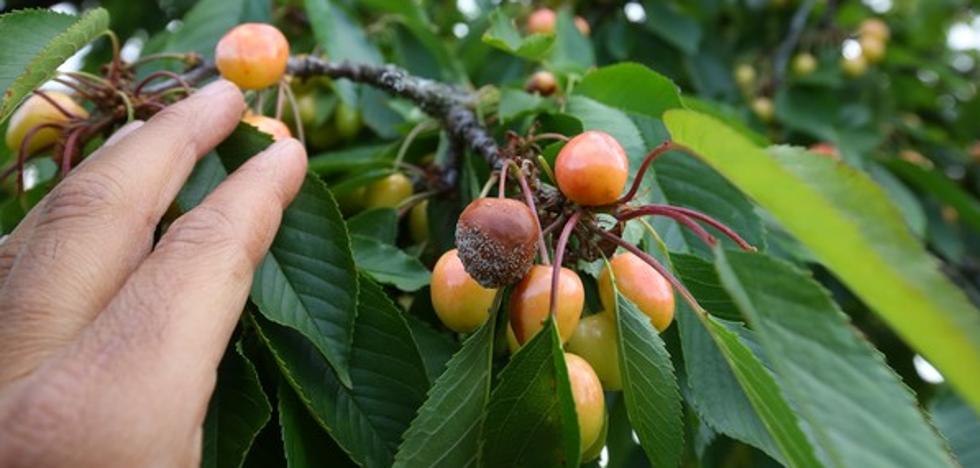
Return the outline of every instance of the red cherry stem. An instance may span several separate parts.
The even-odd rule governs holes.
[[[79,149],[79,140],[85,131],[85,127],[78,127],[70,132],[65,140],[61,161],[61,176],[64,177],[70,172],[72,162]]]
[[[675,210],[670,206],[653,204],[635,208],[629,208],[617,215],[617,219],[624,221],[644,216],[665,216],[675,220],[692,231],[696,235],[706,244],[711,247],[715,246],[718,243],[716,238],[686,215]]]
[[[540,221],[534,200],[533,193],[527,181],[522,168],[518,166],[513,160],[508,160],[506,165],[514,165],[516,177],[521,187],[526,203],[532,212],[535,223],[539,231],[538,241],[539,253],[541,260],[544,265],[548,265],[550,262],[547,248],[541,228]]]
[[[675,144],[671,140],[667,140],[662,143],[650,151],[645,157],[636,175],[629,191],[615,203],[618,204],[627,202],[633,199],[636,195],[643,180],[645,173],[653,161],[662,154],[676,148]]]
[[[566,248],[571,234],[582,215],[582,211],[575,211],[565,224],[560,234],[556,245],[555,254],[555,261],[552,267],[552,276],[549,307],[549,312],[552,317],[556,317],[557,308],[558,288],[564,253]]]
[[[504,164],[500,170],[498,192],[498,198],[504,198],[506,190],[506,181],[510,164]]]
[[[50,128],[54,129],[63,130],[65,126],[59,123],[45,123],[34,126],[26,132],[18,150],[17,159],[13,167],[4,172],[2,179],[9,175],[12,169],[17,171],[17,192],[21,194],[24,190],[24,183],[23,176],[25,163],[29,154],[28,149],[30,142],[38,132],[46,128]]]
[[[79,119],[80,117],[72,112],[69,111],[53,99],[46,93],[37,89],[32,92],[46,101],[62,114],[70,119]]]
[[[634,245],[629,243],[617,236],[600,229],[594,229],[600,236],[615,243],[630,252],[636,255],[647,263],[665,278],[680,294],[689,305],[699,314],[703,314],[704,310],[694,297],[680,281],[661,264],[651,256]]]
[[[191,88],[188,82],[181,76],[173,72],[165,70],[159,70],[148,75],[135,86],[133,93],[135,96],[139,96],[149,83],[161,78],[169,78],[175,81],[163,88],[151,90],[154,93],[159,92],[179,85],[188,91],[189,94]]]
[[[689,217],[705,223],[721,232],[735,242],[742,249],[748,251],[756,251],[757,249],[745,240],[736,232],[732,229],[719,221],[701,212],[687,208],[674,206],[668,207],[674,211]]]

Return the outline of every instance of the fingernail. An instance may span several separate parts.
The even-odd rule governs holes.
[[[195,95],[204,96],[206,97],[224,94],[237,89],[233,84],[226,80],[222,79],[218,79],[195,92]]]

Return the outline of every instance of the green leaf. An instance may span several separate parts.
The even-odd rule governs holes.
[[[475,465],[479,452],[479,438],[484,409],[489,400],[493,351],[493,343],[496,318],[494,313],[482,327],[466,340],[462,349],[451,358],[446,369],[429,390],[428,397],[404,436],[404,440],[395,458],[395,468],[401,468],[417,466],[454,468]]]
[[[343,147],[345,148],[310,156],[308,170],[317,174],[327,175],[339,172],[356,171],[384,167],[390,167],[394,153],[397,149],[397,145],[389,144],[374,144],[370,145]]]
[[[515,25],[513,19],[498,9],[489,14],[490,28],[482,35],[482,41],[491,46],[521,57],[532,60],[543,60],[551,50],[555,39],[554,35],[534,34],[522,37]]]
[[[338,61],[348,60],[353,62],[377,65],[383,63],[383,58],[375,45],[369,41],[365,32],[349,15],[332,0],[305,0],[306,13],[317,42],[331,60]],[[346,80],[335,82],[337,91],[343,101],[350,105],[356,105],[358,100],[354,84]]]
[[[270,419],[272,408],[261,386],[255,367],[243,353],[240,342],[227,350],[219,366],[217,384],[209,404],[205,420],[201,466],[208,468],[236,468],[241,466],[257,434]]]
[[[421,303],[427,303],[428,314],[434,316],[429,297],[429,291],[423,290],[416,293],[410,312],[404,315],[422,356],[429,381],[434,383],[439,376],[443,374],[450,359],[460,350],[460,346],[454,335],[443,329],[437,330],[434,326],[415,315],[417,307],[422,307]]]
[[[676,47],[687,55],[693,55],[697,52],[701,37],[701,27],[697,20],[675,10],[672,6],[659,2],[646,1],[644,5],[647,18],[645,24],[646,28],[668,43]]]
[[[508,122],[532,112],[549,109],[553,105],[550,101],[537,94],[530,94],[521,90],[510,88],[505,88],[501,90],[500,102],[498,108],[498,114],[501,122]]]
[[[980,201],[972,197],[940,172],[932,169],[927,169],[915,164],[898,159],[889,159],[882,162],[885,166],[905,181],[919,190],[933,196],[940,201],[956,209],[961,219],[975,230],[980,232]]]
[[[623,393],[629,418],[642,446],[653,466],[672,467],[679,466],[684,447],[684,427],[681,408],[681,399],[672,363],[664,343],[646,315],[639,311],[633,303],[617,293],[616,313],[619,341],[619,362],[623,384]]]
[[[583,130],[601,130],[613,136],[626,151],[632,167],[638,167],[648,149],[644,140],[638,128],[624,111],[611,107],[591,98],[580,95],[572,95],[568,100],[566,109],[567,113],[577,118],[582,122]]]
[[[58,67],[81,48],[107,31],[109,26],[109,15],[105,9],[94,8],[79,16],[66,15],[46,10],[21,10],[0,15],[0,71],[0,89],[3,93],[0,103],[0,124],[4,121],[22,101],[36,88],[53,77]]]
[[[347,220],[347,226],[349,231],[352,236],[361,236],[373,239],[381,243],[394,245],[397,237],[398,221],[398,215],[396,209],[386,208],[378,208],[361,212]]]
[[[358,464],[369,467],[389,467],[403,435],[424,399],[428,384],[424,366],[410,331],[401,314],[379,286],[361,275],[359,306],[350,362],[351,388],[345,387],[329,364],[311,343],[292,329],[276,325],[258,316],[252,316],[260,337],[267,345],[286,379],[317,421]]]
[[[980,467],[980,444],[977,444],[977,436],[980,432],[980,416],[965,402],[949,389],[944,386],[930,403],[930,412],[936,426],[949,443],[961,467]]]
[[[200,0],[184,16],[179,28],[173,32],[164,32],[160,39],[160,46],[156,49],[148,45],[144,53],[168,51],[181,52],[195,52],[209,59],[213,58],[216,44],[228,31],[237,25],[248,22],[260,22],[267,23],[271,21],[271,9],[269,3],[262,0]]]
[[[672,81],[641,64],[626,62],[599,68],[589,73],[574,89],[575,94],[582,95],[609,106],[659,119],[665,110],[682,107],[677,87]]]
[[[432,275],[417,258],[410,256],[395,246],[383,243],[374,238],[357,235],[353,235],[351,239],[351,245],[358,268],[378,282],[392,285],[401,290],[409,292],[415,291],[429,284]]]
[[[939,273],[936,262],[909,232],[899,212],[864,174],[826,158],[817,158],[799,149],[777,148],[767,153],[736,132],[712,118],[687,110],[670,110],[665,115],[665,122],[676,142],[689,148],[772,214],[785,229],[801,241],[834,273],[915,348],[937,366],[975,408],[980,407],[980,386],[975,385],[976,376],[980,374],[980,312],[970,304],[964,293]]]
[[[277,389],[278,403],[279,423],[281,427],[281,436],[287,468],[302,468],[320,465],[329,460],[331,466],[352,467],[356,466],[341,450],[310,414],[293,389],[285,382],[280,382]]]
[[[742,316],[721,284],[714,266],[706,261],[694,256],[675,254],[670,259],[679,277],[700,302],[714,316],[703,317],[694,312],[686,303],[679,303],[676,315],[684,358],[688,388],[688,398],[702,420],[714,430],[757,447],[776,460],[788,465],[791,459],[796,466],[812,466],[817,464],[812,451],[793,414],[773,378],[734,330],[740,330],[741,324],[715,319],[717,315],[738,320]]]
[[[953,466],[939,439],[924,418],[911,392],[886,364],[882,355],[857,334],[844,314],[816,281],[788,264],[757,254],[718,250],[716,266],[722,283],[751,324],[785,390],[797,407],[799,416],[806,421],[827,463],[832,466]]]
[[[299,331],[315,345],[337,371],[345,385],[349,385],[348,363],[354,325],[358,283],[346,228],[336,203],[326,186],[316,177],[308,175],[300,192],[285,212],[278,232],[268,253],[256,271],[251,297],[265,317],[279,324],[289,326]]]
[[[487,407],[483,433],[484,442],[482,447],[481,466],[578,466],[580,454],[578,424],[564,357],[555,322],[549,319],[538,333],[516,353],[500,375]]]
[[[565,73],[581,73],[595,65],[595,56],[591,41],[581,33],[575,23],[570,9],[562,8],[557,13],[554,44],[548,61],[550,67],[557,71]]]

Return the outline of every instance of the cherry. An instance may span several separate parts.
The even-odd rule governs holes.
[[[489,288],[497,288],[518,282],[531,268],[536,250],[536,244],[540,231],[535,216],[526,204],[516,200],[503,198],[480,198],[470,203],[461,214],[456,227],[456,243],[459,253],[467,272],[482,285]]]
[[[867,71],[867,60],[862,54],[855,57],[847,58],[842,59],[841,64],[844,73],[849,76],[854,78],[862,76]]]
[[[522,281],[515,286],[510,297],[510,322],[518,343],[523,344],[541,330],[550,313],[550,299],[552,279],[552,266],[534,265]],[[562,344],[566,342],[575,331],[580,319],[584,304],[584,288],[580,278],[574,271],[566,268],[560,268],[556,312],[558,329]]]
[[[606,205],[614,202],[620,197],[628,178],[629,161],[623,148],[611,135],[600,131],[586,131],[568,141],[558,154],[555,164],[555,174],[560,191],[569,199],[581,205],[588,206]]]
[[[589,364],[582,358],[574,354],[566,352],[564,356],[577,417],[580,437],[580,450],[583,454],[594,444],[601,434],[605,421],[605,403],[603,389],[598,377]]]
[[[222,76],[242,88],[248,90],[261,89],[277,83],[285,73],[289,54],[289,44],[285,36],[274,26],[258,23],[246,23],[233,28],[220,39],[215,50],[215,63]]]
[[[412,195],[413,191],[412,182],[408,177],[401,173],[394,173],[386,177],[367,185],[364,204],[365,209],[382,208],[396,208],[407,198]]]
[[[11,116],[6,132],[5,141],[8,148],[15,153],[19,151],[23,141],[29,132],[39,125],[48,124],[63,124],[68,122],[72,119],[42,97],[38,95],[31,95]],[[43,128],[33,133],[25,149],[29,155],[54,144],[61,136],[61,130],[54,128]],[[46,90],[45,94],[65,110],[80,118],[88,118],[88,112],[68,95],[64,93]]]
[[[756,71],[750,64],[739,64],[734,71],[735,82],[742,88],[749,88],[754,85],[756,78]]]
[[[427,241],[429,237],[428,214],[428,200],[423,200],[412,207],[409,213],[409,231],[412,239],[417,243],[422,243]]]
[[[362,121],[361,114],[357,108],[340,102],[334,112],[334,123],[337,133],[341,139],[350,140],[357,136],[362,126]]]
[[[792,67],[795,74],[799,76],[806,76],[812,74],[816,69],[818,65],[816,58],[812,54],[805,52],[797,54],[793,59]]]
[[[555,32],[557,23],[557,15],[554,10],[547,8],[540,8],[529,15],[527,21],[527,31],[532,34],[552,34]],[[574,21],[576,27],[580,33],[586,36],[590,35],[591,29],[587,21],[583,18],[579,16],[575,16]]]
[[[869,63],[878,63],[884,59],[886,51],[885,41],[876,36],[866,35],[860,38],[859,42],[861,46],[861,53]]]
[[[760,120],[766,123],[772,122],[774,115],[774,106],[772,101],[770,98],[761,96],[754,99],[751,104],[751,107],[753,111]]]
[[[447,328],[457,332],[464,333],[473,331],[485,322],[489,316],[497,290],[483,288],[467,274],[458,256],[457,250],[453,249],[443,254],[433,268],[430,291],[433,307],[438,317]]]
[[[569,352],[579,355],[588,362],[596,373],[606,390],[622,390],[622,384],[618,356],[618,334],[615,319],[612,313],[606,311],[584,317],[580,321],[574,333],[566,344],[566,348]]]
[[[290,130],[283,122],[274,118],[256,114],[249,114],[242,118],[243,122],[253,126],[262,132],[271,136],[274,141],[278,141],[284,139],[293,137]]]
[[[859,27],[859,34],[863,37],[874,37],[883,42],[887,42],[890,37],[890,29],[884,21],[878,18],[870,18],[863,21]]]
[[[614,256],[600,274],[598,284],[601,302],[606,310],[615,310],[615,297],[612,285],[612,276],[615,277],[616,285],[620,293],[636,305],[639,310],[649,317],[653,325],[658,331],[662,331],[669,326],[674,316],[675,302],[673,290],[669,282],[651,266],[633,253],[625,252]],[[610,275],[610,268],[614,274]]]
[[[542,70],[534,73],[528,81],[525,88],[528,92],[537,93],[543,96],[551,96],[557,89],[557,81],[554,75],[550,72]]]

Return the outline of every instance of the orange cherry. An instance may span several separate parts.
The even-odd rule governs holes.
[[[555,12],[551,9],[547,8],[541,8],[531,13],[527,19],[527,31],[532,34],[538,33],[541,34],[553,34],[555,31],[557,17]]]
[[[533,73],[527,83],[525,89],[530,92],[535,92],[543,96],[550,96],[558,89],[557,81],[554,75],[550,72],[543,70]]]
[[[260,89],[276,84],[285,73],[289,55],[289,44],[285,36],[274,26],[258,23],[246,23],[233,28],[220,39],[215,50],[215,63],[221,75],[241,88],[249,90]]]
[[[274,141],[278,141],[284,139],[293,137],[290,130],[283,122],[274,118],[256,114],[249,114],[242,118],[243,122],[253,126],[262,132],[271,136]]]
[[[457,332],[465,333],[473,331],[485,322],[489,316],[496,293],[496,289],[488,289],[481,286],[467,274],[459,257],[457,250],[453,249],[443,254],[437,262],[432,273],[430,292],[433,307],[437,315],[446,327]]]
[[[661,274],[635,254],[627,252],[615,255],[609,263],[609,267],[604,268],[600,274],[598,284],[601,302],[606,310],[615,310],[615,299],[610,268],[615,277],[616,285],[620,293],[636,305],[638,309],[650,318],[652,324],[658,331],[662,331],[668,327],[673,319],[675,307],[675,299],[673,290],[670,284]]]
[[[541,330],[550,313],[550,298],[552,278],[552,266],[534,265],[520,283],[515,286],[510,296],[510,322],[518,343],[523,344]],[[584,304],[584,288],[580,278],[573,270],[561,268],[559,276],[556,313],[558,329],[562,344],[566,342],[575,331],[580,319]]]
[[[565,360],[579,427],[580,437],[580,451],[583,453],[593,445],[600,435],[605,421],[605,409],[603,389],[599,379],[594,371],[587,361],[572,353],[564,353]]]
[[[576,27],[580,32],[583,36],[589,36],[591,31],[590,25],[587,20],[580,16],[574,16],[574,22]]]
[[[611,135],[600,131],[587,131],[569,140],[558,154],[555,165],[555,175],[561,192],[572,201],[585,206],[594,206],[610,204],[619,198],[627,182],[629,166],[629,161],[623,148]]]

